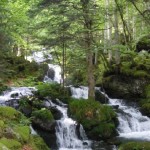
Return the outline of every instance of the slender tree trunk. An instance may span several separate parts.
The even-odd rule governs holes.
[[[84,38],[85,48],[87,60],[87,64],[88,86],[89,90],[88,91],[88,99],[90,100],[94,100],[95,98],[95,85],[94,68],[94,61],[93,63],[94,55],[92,49],[92,18],[90,17],[89,6],[89,1],[85,0],[81,0],[82,8],[83,12],[84,26]]]
[[[114,16],[114,22],[115,36],[115,45],[119,44],[120,43],[119,40],[119,35],[118,22],[118,13],[116,9]],[[120,52],[118,48],[115,50],[115,59],[116,65],[119,65],[120,63]]]
[[[106,43],[104,44],[108,45],[105,47],[108,47],[108,59],[110,64],[111,64],[113,55],[112,52],[111,48],[110,50],[111,42],[112,42],[111,39],[112,29],[111,28],[110,17],[109,12],[110,0],[105,0],[106,14],[106,18],[105,22],[106,20],[105,24],[106,28],[105,33],[106,31],[105,35],[106,37],[105,38],[106,40],[105,41]]]

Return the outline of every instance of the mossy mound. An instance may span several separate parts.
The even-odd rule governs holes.
[[[43,108],[43,109],[35,111],[32,113],[32,118],[40,119],[41,120],[45,122],[48,121],[53,121],[54,119],[52,113],[47,109]]]
[[[93,139],[104,139],[109,138],[115,135],[116,135],[115,126],[115,122],[117,121],[115,112],[114,112],[112,108],[106,105],[103,105],[98,102],[90,100],[74,100],[76,101],[72,101],[69,105],[69,112],[73,118],[83,125],[84,128],[89,137]]]
[[[137,101],[142,99],[145,97],[144,90],[147,85],[150,84],[150,73],[149,75],[150,69],[150,54],[146,53],[143,53],[139,54],[133,53],[133,54],[125,56],[122,56],[122,61],[117,72],[116,71],[115,67],[118,67],[114,65],[112,65],[112,66],[109,70],[105,71],[103,79],[103,86],[107,93],[107,94],[113,98],[119,98],[124,99],[135,100]]]
[[[28,147],[29,149],[36,150],[43,150],[42,146],[43,147],[44,145],[44,149],[47,150],[49,149],[42,139],[39,137],[36,138],[39,139],[39,144],[35,141],[33,135],[31,135],[31,133],[29,125],[30,122],[29,121],[24,115],[14,109],[10,107],[5,107],[1,106],[0,109],[0,119],[1,117],[0,124],[0,149],[11,150],[21,150],[25,148],[23,147]],[[41,146],[41,147],[39,146],[40,144]]]
[[[146,86],[145,90],[144,94],[145,92],[145,99],[143,99],[140,103],[141,107],[141,111],[146,115],[150,117],[150,84]]]
[[[150,150],[150,142],[127,142],[129,143],[122,144],[119,148],[119,150]]]
[[[55,123],[54,118],[50,110],[46,109],[47,108],[43,108],[40,110],[33,111],[32,115],[31,116],[33,125],[37,127],[38,128],[51,132],[55,133]]]
[[[37,92],[37,96],[41,98],[49,96],[47,97],[50,97],[52,100],[59,99],[64,102],[67,103],[68,103],[69,99],[70,99],[70,95],[69,90],[68,91],[66,87],[66,89],[60,86],[59,84],[55,83],[40,83],[37,87],[38,91]]]
[[[150,35],[146,35],[141,38],[139,40],[136,45],[136,51],[139,52],[143,50],[145,50],[149,52],[150,52]]]

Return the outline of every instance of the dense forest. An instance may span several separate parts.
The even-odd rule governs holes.
[[[127,106],[136,106],[141,116],[148,116],[145,120],[150,124],[149,118],[150,116],[150,0],[0,0],[0,7],[0,92],[5,97],[4,91],[13,91],[12,87],[35,87],[31,94],[27,95],[12,94],[10,99],[6,100],[1,95],[0,100],[0,116],[3,120],[0,120],[0,149],[5,150],[41,150],[66,148],[71,150],[76,149],[100,150],[103,145],[96,146],[85,141],[80,132],[80,124],[82,124],[88,139],[95,141],[104,141],[103,147],[107,150],[115,149],[106,146],[107,144],[121,150],[141,150],[139,149],[150,150],[150,139],[137,141],[132,139],[126,140],[116,138],[127,131],[122,131],[123,125],[121,123],[120,115],[126,116],[131,112],[123,112],[121,100],[124,100]],[[62,141],[58,135],[57,130],[63,130],[58,128],[58,120],[69,119],[69,117],[74,119],[78,124],[76,128],[77,136],[84,143],[77,141],[80,147],[72,146],[72,141],[70,145],[64,144],[66,139]],[[83,88],[87,90],[87,98],[79,97],[80,100],[72,96],[72,91]],[[60,77],[60,83],[55,80],[56,73],[54,68],[50,67],[50,63],[61,68]],[[28,59],[39,52],[43,55],[45,61],[37,62],[34,58],[32,61]],[[150,131],[147,127],[140,124],[138,129],[131,129],[130,133],[135,132]],[[37,135],[31,135],[31,124],[37,132]],[[135,126],[128,120],[129,128]],[[46,74],[49,80],[43,80]],[[50,106],[45,105],[51,100]],[[2,101],[7,101],[4,105]],[[48,138],[44,138],[46,133]],[[118,99],[117,104],[115,99]]]

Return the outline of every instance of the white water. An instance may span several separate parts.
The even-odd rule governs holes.
[[[146,116],[143,116],[139,110],[136,106],[127,105],[123,100],[119,99],[112,99],[108,97],[105,93],[101,92],[103,94],[109,99],[109,103],[112,105],[117,106],[115,105],[119,106],[117,113],[118,118],[119,122],[119,125],[117,129],[119,134],[119,137],[127,139],[139,140],[144,141],[150,141],[150,118]]]
[[[41,63],[47,60],[52,60],[53,59],[51,54],[47,54],[47,51],[36,51],[38,52],[33,52],[32,56],[28,56],[27,59],[28,60],[31,62],[32,61],[34,61],[38,63]]]
[[[54,79],[52,79],[48,76],[48,72],[50,71],[48,71],[46,76],[45,74],[44,81],[45,82],[54,82],[61,83],[62,80],[61,75],[61,67],[58,65],[48,64],[49,70],[51,69],[54,71]]]
[[[49,100],[50,106],[55,107],[62,113],[62,118],[59,120],[57,120],[56,130],[57,144],[59,148],[59,150],[91,150],[90,145],[91,147],[91,142],[87,140],[87,138],[82,126],[80,124],[80,128],[79,130],[81,138],[80,140],[78,137],[76,131],[77,126],[76,121],[68,117],[67,112],[68,109],[65,104],[62,103],[57,100],[60,104],[60,105],[55,104],[50,101]]]
[[[71,85],[70,89],[71,88],[72,97],[78,99],[82,98],[83,99],[88,99],[88,87],[84,86],[76,87],[72,87]]]
[[[2,104],[9,100],[15,99],[19,99],[24,96],[34,95],[33,94],[32,92],[36,90],[34,87],[11,87],[10,90],[4,91],[2,95],[0,97],[0,104]]]

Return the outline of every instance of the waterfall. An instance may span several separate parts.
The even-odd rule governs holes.
[[[135,140],[150,141],[150,118],[146,117],[148,116],[143,116],[137,107],[130,104],[130,105],[125,103],[125,101],[120,99],[113,99],[109,98],[107,94],[99,90],[101,89],[95,88],[109,99],[109,104],[107,105],[116,106],[119,108],[116,111],[118,118],[119,124],[117,128],[117,130],[119,134],[119,138],[131,139]],[[76,87],[71,87],[72,95],[75,98],[86,98],[86,97],[88,94],[88,88],[84,87],[85,88],[81,87],[75,88]]]
[[[32,92],[37,90],[33,87],[11,87],[10,89],[3,92],[3,93],[0,97],[0,103],[1,105],[5,105],[6,102],[15,100],[19,100],[21,97],[26,96],[33,95],[33,93]]]
[[[48,64],[49,69],[48,69],[47,73],[44,78],[44,82],[52,82],[61,83],[62,80],[61,75],[61,67],[58,65]]]
[[[71,86],[72,97],[78,99],[82,98],[83,99],[88,99],[88,87],[83,86],[77,87],[75,87]]]
[[[119,134],[119,137],[122,138],[134,140],[149,141],[150,141],[150,118],[146,116],[143,116],[137,107],[138,106],[134,106],[132,102],[132,104],[126,104],[124,100],[118,99],[112,99],[108,97],[108,95],[102,92],[100,93],[104,94],[109,100],[109,104],[113,106],[118,106],[117,114],[119,123],[119,125],[117,129]]]
[[[124,138],[131,139],[139,140],[150,141],[150,118],[146,117],[148,116],[143,116],[140,111],[139,111],[137,107],[131,106],[126,104],[121,100],[117,99],[113,99],[109,98],[109,100],[110,104],[114,105],[118,105],[119,107],[119,111],[117,112],[118,116],[119,124],[118,128],[119,136]]]
[[[60,105],[52,103],[54,102],[49,101],[51,107],[56,107],[62,114],[62,118],[59,120],[57,120],[56,130],[57,144],[59,148],[59,150],[91,150],[90,145],[91,147],[91,142],[88,140],[84,130],[82,126],[83,125],[80,125],[79,132],[81,138],[80,140],[77,134],[77,122],[72,119],[68,117],[67,112],[68,109],[66,105],[61,102],[59,103]]]

